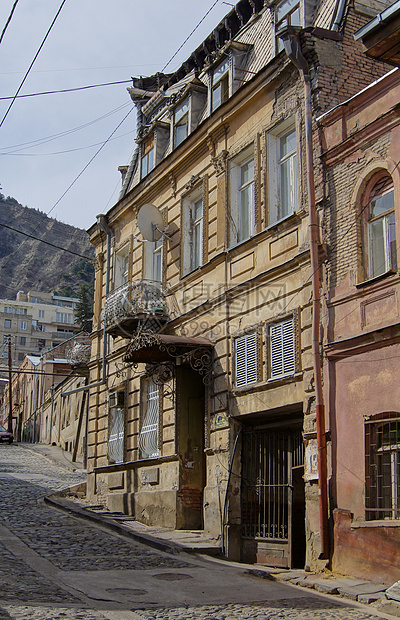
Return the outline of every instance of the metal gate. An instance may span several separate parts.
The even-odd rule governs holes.
[[[243,538],[262,539],[276,543],[283,542],[287,545],[291,535],[293,494],[292,476],[293,468],[300,467],[304,464],[304,448],[301,430],[246,430],[243,434],[242,459],[242,488],[241,493],[242,511],[242,534]]]

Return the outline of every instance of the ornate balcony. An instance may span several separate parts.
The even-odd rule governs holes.
[[[130,338],[134,335],[139,323],[146,323],[146,331],[156,331],[168,321],[169,313],[166,290],[162,283],[148,280],[140,280],[121,286],[107,295],[104,306],[104,316],[106,331],[113,336],[121,336]]]

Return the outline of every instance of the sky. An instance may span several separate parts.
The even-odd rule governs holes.
[[[0,192],[26,206],[37,209],[60,221],[82,228],[89,228],[95,221],[97,214],[107,212],[117,201],[122,179],[117,166],[128,164],[135,147],[136,111],[127,90],[129,83],[70,92],[26,97],[22,95],[84,87],[111,82],[130,81],[131,77],[151,75],[163,69],[199,23],[203,21],[164,71],[174,72],[232,8],[232,3],[214,0],[66,0],[42,47],[42,43],[61,5],[63,0],[0,0],[0,82]],[[39,53],[21,88],[22,83],[39,49]],[[6,24],[14,6],[14,11],[6,29]],[[19,97],[12,101],[19,89]]]

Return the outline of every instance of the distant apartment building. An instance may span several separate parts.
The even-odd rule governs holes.
[[[8,336],[11,335],[11,345],[12,365],[14,369],[20,365],[26,355],[39,356],[47,350],[60,344],[72,336],[76,331],[74,312],[78,299],[58,296],[53,294],[34,291],[26,293],[19,291],[15,300],[7,299],[0,299],[0,370],[8,366]]]

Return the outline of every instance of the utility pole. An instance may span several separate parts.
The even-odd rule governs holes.
[[[8,432],[13,433],[12,422],[12,408],[13,410],[12,401],[12,361],[11,338],[11,333],[8,336],[8,359],[9,381],[9,405],[8,428]]]

